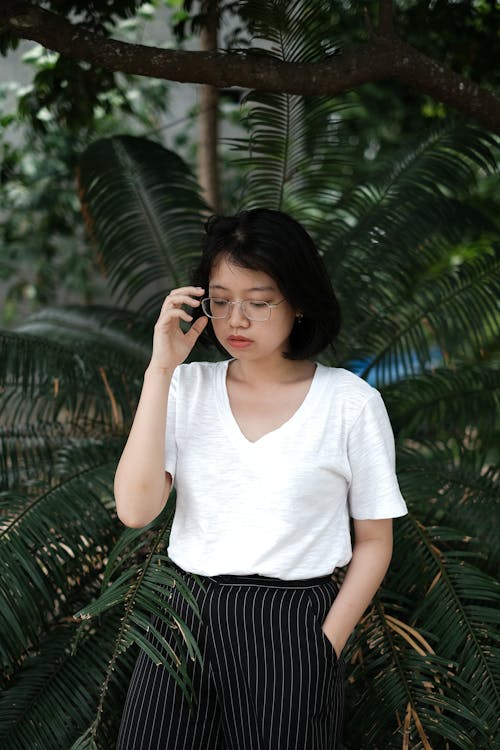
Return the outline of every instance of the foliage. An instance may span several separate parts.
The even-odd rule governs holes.
[[[384,166],[378,179],[336,199],[344,217],[357,217],[340,224],[324,258],[334,267],[347,321],[339,359],[325,354],[324,362],[350,367],[364,346],[366,374],[381,388],[390,409],[397,436],[400,482],[412,514],[396,526],[396,557],[383,589],[361,623],[347,653],[352,665],[346,736],[359,747],[400,747],[402,730],[408,730],[416,748],[424,739],[435,747],[487,747],[494,735],[495,693],[499,664],[493,633],[500,593],[492,577],[496,548],[490,515],[495,496],[495,426],[491,406],[497,402],[493,289],[497,265],[486,241],[462,266],[465,283],[451,287],[456,320],[443,329],[424,328],[416,341],[426,342],[416,360],[399,355],[408,330],[407,317],[399,325],[395,311],[417,300],[419,313],[431,322],[443,305],[443,295],[455,269],[437,259],[446,260],[461,228],[443,223],[435,239],[428,221],[417,222],[405,249],[403,271],[393,232],[406,217],[391,210],[392,200],[410,192],[420,213],[418,186],[425,172],[429,175],[425,205],[432,215],[454,210],[453,182],[462,189],[473,173],[464,167],[467,158],[489,161],[487,143],[481,133],[459,127],[431,134],[389,170]],[[121,532],[112,505],[112,469],[128,432],[149,350],[148,339],[155,315],[147,306],[139,313],[104,308],[48,310],[32,317],[15,333],[3,334],[3,407],[9,418],[3,437],[4,486],[2,554],[14,577],[5,580],[4,595],[21,588],[24,596],[10,599],[3,659],[8,674],[0,709],[7,747],[29,746],[37,717],[50,710],[53,681],[75,680],[78,661],[99,653],[91,679],[86,676],[79,689],[90,692],[86,710],[67,708],[73,722],[58,735],[68,744],[80,734],[82,746],[111,747],[120,706],[131,668],[134,643],[149,648],[143,637],[151,612],[170,614],[161,594],[173,575],[165,552],[172,516],[172,502],[148,529]],[[168,234],[173,253],[160,264],[157,226],[184,228],[186,208],[201,228],[202,205],[186,165],[154,143],[127,137],[96,142],[84,154],[80,176],[83,205],[94,237],[104,251],[109,274],[128,295],[150,288],[148,266],[169,285],[174,264],[177,284],[189,280],[192,242],[174,252],[176,236]],[[370,274],[379,245],[372,238],[388,236],[383,274],[374,274],[370,285],[374,300],[392,290],[384,315],[373,315],[365,305],[361,275],[352,266],[354,257]],[[34,679],[47,684],[27,722],[16,721],[17,695],[34,696]],[[196,646],[185,629],[177,652],[167,664],[170,669]],[[460,302],[468,306],[468,321],[477,338],[464,351],[457,344],[466,334]],[[489,226],[475,213],[462,212],[470,234]],[[156,198],[168,171],[177,186],[163,202]],[[86,618],[76,631],[61,626],[82,607]],[[416,268],[424,281],[426,308],[422,307],[420,286],[400,283],[402,278],[416,278]],[[387,358],[392,350],[400,370],[382,367],[378,346]],[[431,342],[439,347],[442,364],[429,368]],[[20,569],[9,562],[25,560],[29,549],[38,551]],[[321,221],[313,216],[312,230],[321,239]],[[281,194],[295,203],[293,182]],[[426,239],[430,251],[422,256],[418,236]],[[252,144],[259,143],[259,128],[251,132]],[[467,299],[471,287],[477,302],[471,307]],[[277,117],[275,137],[286,126]],[[55,678],[50,659],[61,665]],[[124,243],[122,231],[135,239]],[[214,356],[199,350],[194,356]],[[268,200],[276,193],[270,184]]]
[[[6,287],[3,323],[11,326],[21,315],[57,299],[82,300],[91,303],[105,295],[98,263],[87,252],[74,187],[74,171],[79,152],[95,137],[127,132],[132,135],[146,131],[165,146],[170,103],[168,83],[152,79],[111,73],[64,58],[35,44],[22,58],[33,74],[28,86],[7,85],[0,92],[0,103],[7,93],[16,100],[14,109],[2,105],[0,151],[2,166],[0,174],[0,279]],[[366,179],[381,156],[391,159],[402,141],[421,130],[429,120],[442,120],[446,113],[427,100],[420,100],[396,84],[368,84],[339,98],[334,122],[330,122],[324,152],[340,180]],[[489,60],[496,8],[489,2],[471,4],[439,2],[426,9],[407,1],[395,3],[396,29],[423,51],[443,59],[454,68],[493,88],[497,85],[490,75],[495,65]],[[67,0],[44,5],[65,17],[75,12],[94,30],[131,42],[147,43],[152,21],[167,23],[177,34],[177,46],[181,47],[199,32],[205,19],[199,3],[168,0],[145,3],[117,0],[107,3],[75,3]],[[312,60],[341,51],[342,46],[364,41],[368,33],[358,3],[320,3],[311,4],[306,21],[321,26],[323,33],[316,48],[310,46],[307,59]],[[262,55],[268,43],[258,37],[273,25],[265,3],[219,2],[221,46]],[[219,150],[224,176],[222,187],[224,211],[243,200],[241,174],[244,164],[233,161],[222,146]],[[488,178],[481,171],[474,203],[498,225],[498,174]],[[219,115],[244,129],[250,124],[238,116],[239,89],[222,90]],[[197,114],[196,108],[186,115],[186,126],[175,141],[192,165],[196,162],[196,135],[192,128]],[[298,100],[294,126],[312,128],[305,122],[327,99]],[[279,95],[258,115],[264,128],[266,116],[272,122]],[[319,180],[327,168],[317,157],[310,165]],[[341,123],[345,135],[342,149],[332,149]],[[346,159],[346,143],[356,150],[357,159]],[[367,6],[374,25],[377,14],[376,2]],[[439,30],[429,47],[429,28]],[[240,111],[246,117],[249,111],[244,104]]]
[[[128,304],[140,293],[148,297],[140,307],[139,313],[149,314],[160,308],[165,289],[151,295],[149,285],[166,276],[174,287],[181,284],[180,263],[193,262],[199,253],[198,247],[200,215],[206,208],[201,201],[195,201],[197,186],[194,178],[181,158],[157,145],[132,138],[96,142],[90,146],[80,171],[80,179],[83,185],[83,208],[91,236],[98,227],[98,239],[102,264],[113,290],[123,289],[117,299]],[[118,212],[124,216],[123,220],[117,224],[116,219]],[[118,245],[122,250],[120,259],[115,255]]]
[[[498,246],[496,227],[468,196],[479,172],[493,171],[495,142],[485,133],[452,120],[421,134],[392,158],[379,162],[367,180],[350,184],[348,137],[337,101],[304,102],[299,97],[250,95],[245,103],[247,138],[232,143],[247,179],[229,209],[262,204],[290,211],[305,223],[319,244],[342,304],[345,324],[335,352],[325,352],[320,361],[354,370],[381,389],[395,430],[399,481],[411,513],[396,523],[394,560],[385,582],[345,650],[349,668],[345,744],[363,750],[476,748],[490,750],[498,741],[500,651],[498,641],[500,585],[495,531],[498,448]],[[146,529],[123,529],[116,516],[112,491],[113,471],[130,428],[150,350],[151,334],[160,297],[172,285],[189,281],[194,252],[199,247],[204,209],[190,168],[176,155],[145,139],[115,136],[94,142],[83,152],[79,172],[79,192],[84,215],[108,282],[122,306],[74,306],[40,311],[13,331],[0,333],[0,378],[2,499],[0,506],[0,558],[2,565],[0,632],[3,695],[0,699],[0,737],[5,750],[44,747],[113,748],[130,672],[140,647],[171,670],[188,697],[187,660],[198,657],[191,632],[173,618],[164,594],[176,577],[166,554],[176,496]],[[301,24],[295,0],[270,33],[265,24],[257,31],[287,59],[301,59],[314,51],[321,25]],[[154,613],[168,621],[176,635],[177,649],[164,658],[146,637]],[[215,352],[199,346],[192,357],[216,358]]]
[[[426,54],[430,56],[437,55],[441,61],[455,70],[461,70],[477,83],[499,85],[491,79],[491,73],[494,67],[496,33],[500,19],[500,9],[495,0],[476,0],[472,2],[461,0],[453,2],[446,0],[435,0],[430,8],[425,8],[420,2],[400,3],[400,8],[396,12],[396,22],[402,34],[410,43],[414,43]],[[428,32],[424,38],[419,31],[428,24]]]
[[[0,227],[0,278],[5,284],[4,324],[13,322],[24,308],[32,309],[67,297],[90,303],[102,294],[101,272],[97,260],[88,254],[84,229],[75,186],[75,172],[79,153],[98,135],[104,136],[122,131],[125,123],[131,133],[157,130],[161,116],[169,107],[168,85],[164,82],[128,76],[116,76],[107,91],[75,81],[78,94],[71,88],[67,98],[67,86],[57,79],[61,58],[36,44],[22,59],[34,70],[34,80],[28,87],[6,83],[0,91],[3,127],[0,138],[2,165],[0,183],[0,209],[2,216]],[[140,30],[137,23],[128,23],[127,34],[134,37]],[[51,94],[59,91],[57,101],[42,97],[41,88]],[[86,114],[77,115],[71,108],[86,106]],[[84,92],[91,89],[93,93],[86,104]]]
[[[436,0],[431,3],[422,3],[415,0],[393,0],[394,31],[421,52],[491,90],[498,91],[498,77],[492,72],[496,70],[496,50],[500,11],[496,0]],[[408,135],[416,136],[431,123],[443,121],[449,114],[445,106],[427,96],[419,96],[396,82],[367,83],[338,97],[338,103],[352,107],[352,115],[347,123],[350,143],[365,157],[354,164],[359,179],[364,179],[376,165],[375,159],[381,151],[390,155]],[[335,46],[340,54],[343,48],[365,42],[378,27],[379,1],[373,0],[362,3],[343,0],[334,3],[321,0],[307,4],[317,18],[321,15],[324,33],[320,43]],[[252,25],[256,17],[264,18],[269,3],[222,2],[218,4],[222,45],[229,50],[243,50],[251,54],[256,46]],[[184,0],[184,9],[173,29],[183,41],[203,26],[205,17],[196,1]],[[486,181],[483,186],[491,196],[499,188],[496,180],[488,190]],[[267,19],[267,27],[274,25],[274,19]],[[497,219],[497,211],[493,210],[491,215]]]
[[[46,135],[42,143],[32,143],[28,150],[23,142],[17,145],[10,144],[8,132],[4,132],[1,145],[3,160],[3,179],[0,188],[0,208],[3,219],[0,228],[0,278],[5,285],[4,324],[13,319],[23,305],[46,304],[57,299],[62,278],[66,291],[88,300],[96,293],[98,286],[96,279],[99,270],[87,251],[74,185],[75,139],[59,130]]]
[[[35,75],[29,101],[25,101],[25,111],[35,119],[40,109],[47,107],[57,110],[68,126],[73,126],[77,123],[91,125],[94,108],[98,105],[103,95],[109,92],[115,86],[115,76],[110,72],[95,68],[78,61],[50,54],[46,56],[48,64],[37,71]],[[109,35],[111,26],[120,26],[120,20],[127,19],[136,14],[142,3],[137,0],[109,0],[105,2],[80,0],[49,0],[43,4],[46,9],[69,18],[77,17],[90,31],[103,35]],[[18,40],[9,32],[0,29],[0,53],[5,55],[8,50],[17,46]]]

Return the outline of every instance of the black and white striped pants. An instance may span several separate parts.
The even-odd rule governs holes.
[[[330,576],[299,580],[286,580],[258,575],[225,575],[210,577],[198,575],[203,589],[191,574],[174,565],[193,593],[200,609],[201,621],[180,594],[176,586],[170,587],[169,600],[174,609],[186,622],[198,644],[203,658],[203,667],[198,660],[187,659],[187,670],[194,687],[197,705],[191,710],[181,690],[163,666],[156,666],[142,650],[136,662],[126,698],[118,737],[117,750],[339,750],[342,726],[344,694],[344,662],[323,632],[321,626],[337,594],[337,586]],[[171,629],[152,618],[170,644]]]

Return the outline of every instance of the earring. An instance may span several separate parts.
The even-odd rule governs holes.
[[[299,324],[301,324],[303,319],[303,314],[301,313],[296,316],[298,325]]]

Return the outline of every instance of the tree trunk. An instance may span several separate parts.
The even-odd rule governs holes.
[[[198,146],[198,177],[204,199],[215,213],[221,212],[217,148],[218,136],[218,88],[211,85],[199,85],[199,103],[198,126],[199,139]],[[201,30],[200,39],[200,47],[202,52],[212,52],[217,50],[217,0],[204,0],[203,5],[203,10],[206,15],[206,26]]]

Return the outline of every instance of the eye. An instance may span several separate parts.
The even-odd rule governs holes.
[[[211,298],[210,301],[212,307],[221,309],[227,306],[228,302],[227,300],[216,298]]]
[[[249,304],[251,309],[257,310],[261,310],[265,308],[267,306],[267,302],[257,301],[248,301]]]

